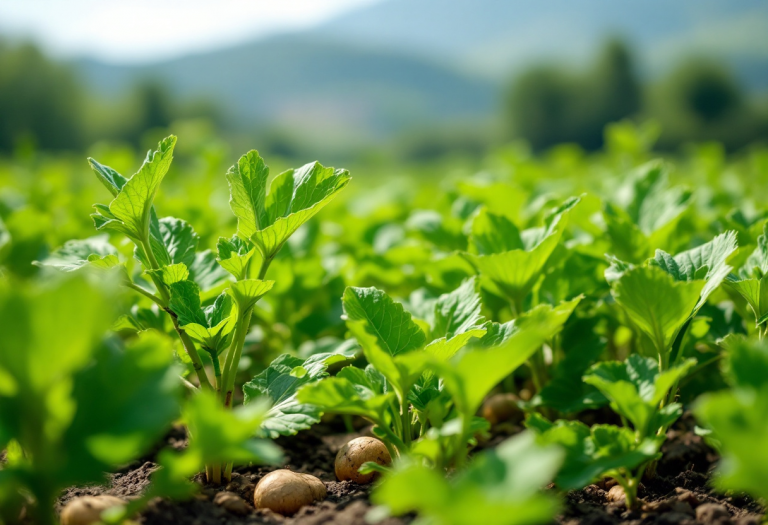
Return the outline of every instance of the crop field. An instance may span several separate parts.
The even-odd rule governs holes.
[[[294,165],[252,150],[234,151],[225,140],[184,130],[160,139],[147,154],[99,143],[85,155],[44,153],[0,158],[0,524],[355,524],[486,525],[605,524],[756,525],[764,521],[768,479],[768,148],[752,146],[730,154],[716,141],[687,147],[674,154],[655,152],[651,128],[624,121],[606,128],[604,149],[590,153],[566,144],[535,154],[516,143],[494,149],[479,162],[450,160],[411,163],[392,170],[372,162],[330,167],[322,157]]]

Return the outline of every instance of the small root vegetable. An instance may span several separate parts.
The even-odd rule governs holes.
[[[327,490],[323,482],[316,477],[308,474],[300,473],[299,474],[309,485],[315,500],[321,500],[325,498],[327,494]]]
[[[384,443],[377,439],[369,437],[360,437],[350,441],[338,451],[335,461],[335,471],[337,478],[341,481],[353,481],[360,484],[367,484],[377,477],[377,472],[363,474],[359,472],[359,468],[366,462],[374,462],[386,467],[391,464],[392,459]]]
[[[254,492],[254,504],[256,508],[266,508],[283,515],[291,515],[298,511],[301,507],[326,498],[326,487],[318,478],[305,474],[295,473],[286,469],[281,469],[272,472],[263,477],[256,486]]]
[[[519,399],[515,394],[507,393],[503,393],[490,396],[483,402],[482,415],[492,425],[496,425],[500,423],[509,421],[515,423],[521,422],[524,417],[524,413],[519,407],[517,403]]]
[[[84,496],[73,499],[65,506],[61,513],[60,519],[61,525],[90,525],[101,521],[101,513],[110,508],[118,506],[125,506],[126,502],[119,498],[108,495],[101,495],[97,496]]]

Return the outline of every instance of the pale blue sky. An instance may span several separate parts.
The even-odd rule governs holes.
[[[272,33],[311,26],[355,7],[373,3],[378,0],[0,0],[0,35],[18,38],[28,37],[40,43],[50,53],[60,57],[68,57],[85,55],[113,62],[132,62],[166,58],[236,43]]]

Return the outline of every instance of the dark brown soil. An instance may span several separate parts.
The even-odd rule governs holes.
[[[255,484],[275,467],[243,467],[236,469],[230,485],[219,487],[204,486],[194,499],[186,502],[152,501],[137,519],[145,525],[297,524],[316,525],[323,524],[356,525],[365,523],[365,515],[371,507],[368,497],[370,487],[335,480],[332,464],[339,448],[350,439],[359,435],[339,433],[340,428],[322,424],[290,438],[282,438],[277,441],[286,453],[287,463],[284,468],[315,475],[325,483],[329,495],[324,501],[304,507],[295,515],[287,518],[273,512],[254,509],[252,501]],[[692,422],[685,418],[669,435],[657,476],[651,480],[645,480],[639,494],[644,503],[640,510],[627,511],[622,504],[608,501],[606,484],[594,485],[564,494],[564,510],[555,522],[565,525],[587,524],[668,525],[759,525],[764,509],[746,496],[717,494],[708,485],[717,456],[692,430]],[[59,508],[73,497],[84,495],[109,494],[127,498],[138,496],[147,485],[149,476],[156,467],[150,455],[145,461],[137,462],[108,477],[105,485],[67,489],[59,501]],[[239,510],[228,509],[214,501],[218,492],[226,491],[239,495],[247,504]],[[508,435],[519,430],[518,426],[501,426],[492,438],[481,444],[482,448],[496,445]],[[182,429],[175,429],[167,438],[166,443],[179,448],[184,446],[185,441]],[[409,517],[401,519],[389,518],[382,525],[398,525],[410,523],[414,518]]]

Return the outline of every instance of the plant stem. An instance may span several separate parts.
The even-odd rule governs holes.
[[[179,326],[177,317],[170,310],[166,310],[170,315],[175,329],[181,340],[182,344],[191,360],[194,369],[200,383],[201,389],[212,389],[199,354],[192,341],[183,329]]]
[[[205,349],[209,355],[213,365],[214,373],[214,383],[213,385],[216,392],[220,392],[221,388],[221,371],[219,359],[215,350],[207,349]]]
[[[228,351],[224,367],[222,382],[222,401],[225,407],[231,407],[233,402],[234,381],[238,365],[240,360],[245,339],[249,329],[252,312],[252,307],[246,311],[239,314],[234,336],[230,347]]]
[[[401,402],[401,415],[403,439],[408,451],[410,449],[412,437],[411,432],[411,420],[409,410],[409,405],[406,399],[405,402]]]

